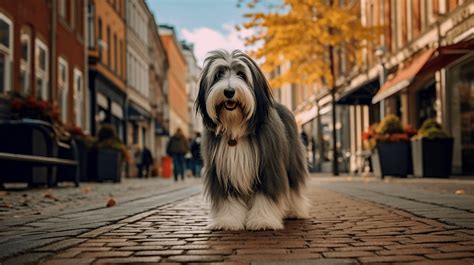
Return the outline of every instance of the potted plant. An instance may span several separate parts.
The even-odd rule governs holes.
[[[409,126],[403,127],[399,118],[394,115],[388,115],[379,124],[372,126],[370,130],[362,135],[366,141],[366,146],[372,150],[371,161],[374,174],[382,178],[387,175],[405,177],[412,172],[412,164],[410,142],[409,143],[410,137],[417,132]]]
[[[89,159],[91,166],[91,175],[95,177],[95,180],[100,181],[110,180],[116,182],[121,182],[122,168],[123,163],[129,160],[129,156],[125,146],[118,137],[114,125],[106,124],[101,127],[98,133],[98,138],[93,148],[93,152]]]
[[[412,156],[415,176],[424,177],[448,177],[451,173],[453,150],[453,138],[443,131],[441,125],[433,119],[427,119],[422,125],[417,134],[413,139],[411,143],[412,151]]]

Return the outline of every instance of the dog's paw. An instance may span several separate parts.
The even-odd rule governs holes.
[[[239,222],[236,222],[236,220],[230,219],[221,219],[217,220],[213,220],[208,227],[208,229],[213,230],[229,230],[233,231],[244,230],[244,226],[243,223]]]
[[[279,230],[284,228],[283,222],[282,220],[274,219],[275,218],[269,219],[255,219],[249,218],[251,219],[248,219],[244,227],[248,230]]]

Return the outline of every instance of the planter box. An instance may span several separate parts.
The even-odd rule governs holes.
[[[96,171],[97,181],[106,181],[108,180],[116,182],[120,182],[122,173],[122,155],[120,151],[112,149],[98,149],[97,152],[97,158]]]
[[[406,141],[401,141],[397,142],[381,142],[377,143],[375,150],[371,157],[374,174],[379,177],[390,176],[396,176],[405,177],[413,172],[411,153],[410,142]]]
[[[414,175],[420,177],[449,177],[451,173],[453,150],[453,138],[444,138],[442,139],[419,139],[411,142],[413,163],[414,171]]]

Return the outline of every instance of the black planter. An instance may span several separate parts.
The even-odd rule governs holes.
[[[96,170],[97,181],[104,181],[111,180],[109,181],[119,182],[121,181],[122,167],[122,155],[119,150],[111,149],[98,149],[96,155],[97,159]]]
[[[451,173],[453,150],[453,138],[425,139],[422,138],[411,142],[413,163],[414,175],[420,177],[449,177]]]
[[[377,143],[375,150],[371,157],[374,174],[379,177],[390,176],[394,176],[405,177],[413,172],[411,153],[410,142],[406,141],[401,141],[397,142],[381,142]]]
[[[89,161],[88,157],[89,157],[90,148],[88,147],[83,139],[76,137],[75,136],[74,141],[76,145],[77,151],[78,164],[79,178],[81,182],[90,180],[89,179],[89,170],[88,172],[89,165]]]

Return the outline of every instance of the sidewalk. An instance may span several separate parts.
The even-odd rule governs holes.
[[[8,260],[3,264],[15,264],[33,262],[41,260],[40,264],[50,264],[153,263],[190,263],[255,264],[339,264],[384,263],[429,262],[435,264],[472,264],[474,260],[474,230],[461,225],[446,224],[403,209],[407,205],[385,206],[392,200],[397,201],[391,192],[398,192],[402,186],[397,186],[392,190],[381,182],[372,182],[340,180],[336,181],[313,178],[310,182],[310,196],[313,203],[310,219],[286,221],[285,229],[280,231],[234,232],[208,230],[208,206],[199,194],[151,209],[69,239],[38,248],[24,255]],[[396,198],[402,201],[420,192],[404,187],[405,192]],[[469,202],[466,207],[472,207],[473,196],[465,195],[461,200]],[[446,208],[444,202],[430,206]],[[378,191],[382,187],[386,187],[385,191]],[[471,213],[467,208],[464,212]]]

